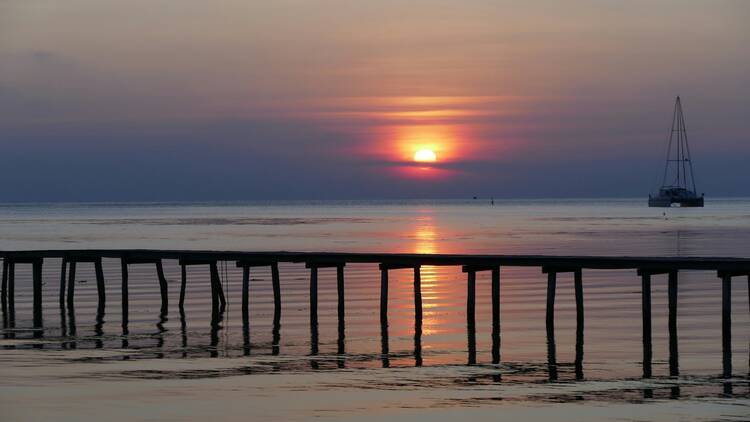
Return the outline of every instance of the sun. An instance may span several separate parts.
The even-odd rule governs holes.
[[[430,149],[420,149],[415,152],[414,157],[414,162],[434,162],[438,159],[434,151]]]

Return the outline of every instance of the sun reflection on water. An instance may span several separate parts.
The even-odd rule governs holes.
[[[436,333],[441,323],[438,319],[439,313],[436,312],[437,304],[441,302],[440,291],[438,287],[438,267],[429,265],[425,265],[420,268],[423,314],[423,322],[422,329],[423,335],[428,335]],[[434,254],[439,253],[439,248],[437,243],[438,237],[438,230],[432,215],[426,214],[417,218],[417,224],[414,230],[413,238],[416,240],[413,247],[413,253],[426,254]]]

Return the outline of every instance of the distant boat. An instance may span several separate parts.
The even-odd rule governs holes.
[[[704,207],[704,195],[698,196],[696,192],[694,175],[680,97],[678,96],[675,102],[672,125],[667,148],[667,153],[662,184],[656,196],[649,195],[648,207],[669,207],[673,206],[688,207]]]

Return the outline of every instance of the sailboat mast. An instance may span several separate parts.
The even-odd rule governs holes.
[[[662,182],[662,186],[667,186],[667,179],[669,171],[671,159],[673,138],[675,130],[675,124],[677,120],[677,101],[676,103],[673,112],[673,117],[666,154],[666,158],[663,177]],[[677,97],[677,100],[679,103],[679,97]],[[678,178],[679,180],[679,173]]]
[[[688,182],[695,193],[696,189],[690,151],[687,136],[685,121],[681,104],[681,99],[677,95],[673,113],[673,117],[667,149],[666,160],[662,183],[663,187],[671,186],[688,189]],[[669,180],[669,178],[672,173],[677,178]]]
[[[687,177],[685,159],[685,137],[683,116],[680,98],[678,96],[676,101],[678,110],[678,138],[680,147],[678,157],[678,174],[681,166],[682,168],[682,177],[681,182],[678,176],[678,186],[687,188]]]
[[[685,162],[687,162],[687,168],[689,169],[692,188],[693,192],[697,193],[690,151],[687,135],[687,132],[684,117],[682,110],[681,103],[679,115],[681,124],[680,125],[683,135],[684,143],[683,172],[685,167]],[[686,186],[687,184],[687,178],[685,178]]]

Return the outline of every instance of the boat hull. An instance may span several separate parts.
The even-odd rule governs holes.
[[[675,206],[680,207],[704,207],[704,197],[686,198],[658,197],[651,197],[648,201],[648,207],[671,207]]]

